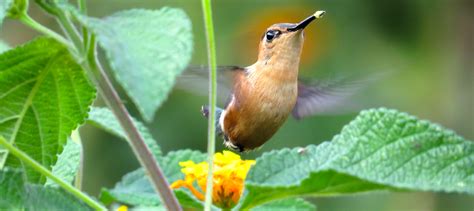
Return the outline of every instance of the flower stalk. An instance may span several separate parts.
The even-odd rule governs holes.
[[[207,45],[209,69],[210,82],[209,83],[209,109],[210,107],[208,122],[208,148],[207,148],[209,168],[208,167],[208,172],[206,189],[211,190],[213,189],[213,157],[215,150],[215,135],[216,127],[215,129],[216,109],[217,82],[216,80],[217,76],[216,69],[216,52],[215,47],[214,28],[213,24],[212,15],[211,0],[202,0],[202,7],[204,15],[204,19],[207,38]],[[209,211],[211,210],[212,200],[212,196],[211,191],[207,191],[205,197],[205,209],[203,210]]]

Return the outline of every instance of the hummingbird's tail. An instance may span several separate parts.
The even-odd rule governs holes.
[[[218,107],[216,107],[216,121],[215,119],[216,133],[220,136],[224,135],[223,134],[223,131],[219,123],[219,120],[221,115],[224,110]],[[209,106],[207,105],[205,105],[201,107],[201,112],[204,117],[208,118],[209,114]]]

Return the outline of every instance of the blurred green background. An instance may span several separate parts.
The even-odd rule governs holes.
[[[346,1],[324,0],[222,0],[213,2],[215,27],[217,39],[218,65],[251,65],[256,59],[258,42],[266,27],[276,22],[298,22],[317,10],[326,10],[328,15],[305,30],[306,38],[301,65],[301,74],[309,78],[316,78],[332,75],[382,75],[379,80],[371,84],[362,92],[354,97],[354,102],[358,104],[358,108],[385,107],[397,109],[440,124],[455,131],[467,139],[474,140],[474,8],[474,0],[434,0],[430,1],[420,0],[379,1],[375,0]],[[207,103],[207,97],[176,90],[171,95],[158,112],[153,123],[147,124],[165,152],[186,148],[205,151],[207,122],[199,112],[200,106]],[[138,168],[138,164],[127,144],[103,132],[86,125],[81,131],[85,149],[85,191],[96,197],[102,187],[112,187],[125,173]],[[474,197],[455,194],[409,193],[372,193],[342,197],[310,199],[322,210],[474,210]],[[340,115],[325,115],[312,117],[299,121],[290,118],[279,132],[259,151],[243,154],[244,158],[251,159],[268,150],[317,144],[331,139],[346,124],[357,115],[356,111]],[[109,0],[93,1],[88,2],[90,16],[103,17],[119,10],[133,8],[146,8],[155,9],[167,6],[183,8],[192,19],[195,45],[192,65],[203,65],[207,63],[202,15],[200,1],[182,0],[134,0]],[[23,43],[39,34],[15,21],[7,20],[1,30],[0,39],[13,46]],[[54,21],[32,4],[30,14],[45,25],[59,30]],[[135,117],[139,116],[129,99],[122,93],[123,98]],[[217,150],[222,150],[221,140],[218,140]],[[104,105],[99,98],[97,105]]]

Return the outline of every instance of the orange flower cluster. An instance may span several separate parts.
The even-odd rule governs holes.
[[[215,153],[214,158],[213,185],[213,204],[222,208],[230,208],[236,205],[240,198],[243,192],[245,178],[250,168],[255,162],[254,160],[241,160],[240,156],[229,151],[223,151],[223,153]],[[171,184],[171,188],[175,189],[183,187],[188,188],[199,200],[204,201],[204,195],[206,192],[206,184],[209,165],[207,162],[195,163],[190,160],[182,162],[178,163],[182,167],[182,171],[185,175],[185,179],[176,181]],[[196,182],[200,190],[194,187],[194,182]]]

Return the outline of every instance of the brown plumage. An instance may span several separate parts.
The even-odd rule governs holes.
[[[276,30],[281,31],[280,35],[269,42],[265,36],[261,41],[258,61],[253,65],[235,74],[234,79],[233,95],[230,102],[221,116],[220,125],[229,142],[230,147],[234,146],[237,150],[247,150],[257,148],[270,139],[285,121],[288,117],[296,103],[299,59],[301,52],[303,41],[303,35],[302,31],[292,32],[288,32],[285,24],[277,24],[270,27],[267,31]]]
[[[224,138],[224,143],[227,147],[240,152],[258,148],[271,138],[283,124],[290,114],[299,119],[299,118],[312,115],[328,107],[332,106],[343,98],[344,94],[335,88],[338,82],[314,86],[302,85],[298,79],[298,72],[304,37],[303,30],[308,24],[317,18],[321,17],[324,12],[320,11],[297,24],[282,23],[273,25],[268,28],[259,44],[259,53],[257,62],[245,68],[233,66],[221,67],[219,82],[232,85],[228,90],[222,84],[217,92],[222,94],[229,93],[231,97],[224,109],[218,109],[217,130]],[[203,78],[207,80],[206,75],[201,72],[191,70],[178,81],[178,87],[182,87],[193,91],[206,90],[205,88],[195,86],[201,84],[207,84],[197,82],[196,79]],[[207,107],[203,107],[203,113],[207,118],[208,112]],[[226,81],[224,75],[230,75],[232,79]]]

